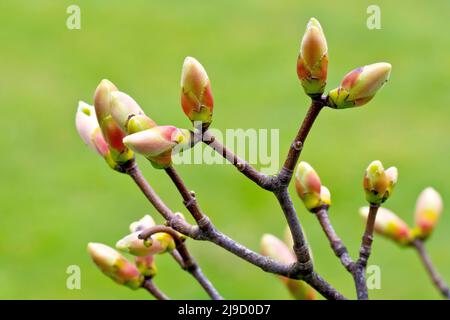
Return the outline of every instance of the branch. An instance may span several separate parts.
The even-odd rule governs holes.
[[[326,104],[327,97],[320,97],[320,98],[312,100],[310,107],[293,142],[290,147],[287,157],[284,163],[283,167],[287,172],[291,172],[291,176],[300,155],[309,132],[313,125],[317,117],[322,109]]]
[[[170,298],[163,293],[154,283],[151,278],[146,278],[148,279],[145,279],[142,285],[143,289],[144,288],[152,295],[158,300],[170,300]]]
[[[365,274],[367,263],[371,253],[371,249],[373,240],[374,227],[375,223],[376,215],[380,205],[371,204],[370,207],[367,221],[365,231],[363,235],[361,244],[359,257],[355,269],[355,279],[358,298],[364,300],[368,299],[368,291],[367,287]]]
[[[202,140],[203,142],[225,158],[229,162],[235,166],[238,170],[248,178],[264,189],[270,190],[271,184],[271,177],[261,173],[253,167],[246,161],[239,157],[226,147],[220,142],[207,130],[203,133]]]
[[[316,216],[322,228],[330,243],[332,249],[335,254],[340,260],[342,264],[349,272],[353,274],[354,264],[353,260],[350,256],[346,247],[343,242],[337,234],[334,229],[329,218],[328,211],[328,207],[323,207],[315,213],[315,217]]]
[[[163,232],[168,234],[174,239],[176,246],[177,253],[173,253],[182,268],[191,274],[199,283],[211,298],[215,300],[221,300],[223,299],[217,291],[212,284],[203,273],[194,258],[191,256],[184,243],[179,236],[178,232],[171,228],[166,226],[153,226],[148,229],[144,230],[139,236],[142,240],[148,239],[152,235],[159,232]],[[181,260],[177,258],[178,253]]]
[[[191,225],[173,213],[156,193],[149,184],[143,176],[136,163],[135,160],[130,160],[123,168],[125,173],[129,175],[137,185],[149,201],[165,220],[169,222],[171,226],[176,228],[180,232],[188,236],[195,238],[196,236],[196,226]]]
[[[425,249],[423,241],[419,239],[417,239],[412,242],[412,244],[416,249],[427,271],[430,276],[432,281],[437,288],[440,292],[445,298],[450,299],[450,290],[443,279],[438,273]]]

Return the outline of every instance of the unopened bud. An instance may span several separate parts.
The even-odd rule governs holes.
[[[294,263],[296,259],[294,255],[291,251],[286,244],[276,237],[270,234],[264,234],[261,240],[261,253],[265,256],[267,256],[281,263],[290,264]],[[299,300],[311,300],[315,299],[316,295],[315,291],[309,285],[304,282],[300,280],[290,279],[286,277],[279,276],[280,280],[284,283],[293,297]]]
[[[210,81],[206,72],[202,65],[195,59],[191,57],[187,57],[184,61],[181,78],[181,104],[184,112],[192,122],[198,121],[204,124],[210,124],[212,120],[213,108],[213,99]]]
[[[118,123],[122,130],[128,133],[132,133],[146,129],[156,126],[156,123],[146,116],[140,107],[134,99],[128,95],[122,92],[118,91],[113,91],[111,94],[111,113],[114,120]],[[139,115],[141,120],[133,121],[132,126],[133,132],[129,132],[128,128],[130,120]],[[138,125],[143,128],[140,130],[136,130]],[[142,119],[145,119],[146,121],[142,123]]]
[[[137,221],[131,223],[129,227],[129,228],[132,233],[135,232],[144,230],[149,228],[155,226],[155,222],[151,216],[149,215],[145,215],[144,217]]]
[[[425,239],[431,234],[435,227],[442,213],[443,207],[443,202],[441,196],[433,187],[429,187],[422,191],[417,200],[415,212],[415,234],[418,238]]]
[[[363,105],[370,101],[389,78],[391,70],[391,64],[382,62],[364,66],[356,69],[348,73],[343,79],[339,87],[330,91],[329,94],[329,103],[330,107],[340,109]]]
[[[102,272],[116,282],[127,286],[133,289],[136,289],[140,287],[144,279],[143,275],[139,271],[135,266],[119,253],[115,250],[101,243],[88,243],[88,251],[95,264],[97,265]]]
[[[153,255],[149,255],[141,257],[139,256],[135,257],[135,263],[137,268],[140,272],[143,275],[147,277],[153,277],[157,274],[157,269],[156,264],[154,260],[155,259]]]
[[[158,254],[164,253],[172,250],[176,247],[173,238],[169,234],[165,233],[156,233],[152,235],[149,243],[139,238],[140,231],[136,231],[126,236],[120,240],[116,244],[116,248],[120,250],[131,254],[137,256],[142,256]]]
[[[377,212],[374,229],[377,233],[391,239],[400,244],[403,245],[409,244],[411,241],[411,232],[407,224],[394,213],[387,209],[380,207]],[[366,220],[367,220],[369,212],[369,207],[361,207],[360,212],[361,216]]]
[[[297,167],[295,178],[295,187],[298,195],[301,199],[306,207],[309,211],[313,212],[323,206],[331,204],[330,193],[328,189],[322,185],[319,177],[315,170],[306,162],[302,161]]]
[[[191,136],[189,131],[184,129],[179,129],[172,126],[159,126],[142,131],[127,136],[122,140],[128,147],[136,152],[145,156],[157,168],[165,168],[171,165],[172,161],[172,154],[181,149],[183,145],[189,145]]]
[[[114,84],[107,80],[102,80],[96,90],[94,97],[95,109],[100,128],[111,152],[112,159],[120,165],[134,158],[133,153],[124,145],[122,141],[125,135],[125,133],[119,125],[113,118],[111,113],[112,97],[113,92],[118,91]]]
[[[380,161],[376,160],[371,163],[366,170],[364,175],[363,184],[366,196],[367,201],[372,204],[378,205],[386,201],[392,193],[395,186],[397,182],[398,176],[398,172],[396,168],[392,167],[386,170],[384,168]]]
[[[92,149],[104,157],[109,153],[108,145],[104,139],[98,124],[96,116],[94,107],[89,105],[82,101],[80,101],[78,107],[76,115],[76,127],[79,134],[83,141],[87,145]]]
[[[319,22],[315,18],[311,18],[307,25],[305,33],[302,39],[300,51],[297,62],[297,73],[305,92],[309,95],[319,95],[323,93],[326,83],[327,78],[328,54],[327,42],[321,26]]]

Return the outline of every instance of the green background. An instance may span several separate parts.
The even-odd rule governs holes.
[[[365,203],[361,184],[363,171],[370,161],[377,159],[399,168],[399,184],[387,206],[411,224],[416,197],[423,188],[432,185],[448,200],[450,196],[448,160],[450,156],[450,91],[448,15],[450,7],[449,1],[375,1],[381,8],[381,31],[366,28],[367,8],[373,1],[103,1],[7,1],[0,3],[0,100],[1,104],[0,211],[0,298],[51,299],[132,299],[149,298],[143,290],[135,292],[115,284],[99,272],[90,260],[85,248],[90,240],[111,245],[127,233],[129,223],[147,213],[162,222],[128,177],[115,173],[83,145],[74,127],[74,118],[78,100],[92,101],[93,93],[100,79],[107,78],[136,99],[157,123],[190,126],[179,105],[179,81],[182,62],[187,54],[199,58],[211,77],[215,102],[214,127],[223,130],[229,128],[280,128],[279,161],[284,157],[309,103],[295,74],[295,63],[301,37],[308,19],[314,15],[320,20],[329,42],[329,89],[335,87],[346,72],[358,66],[385,60],[393,65],[391,80],[371,103],[361,108],[339,111],[327,109],[319,116],[301,157],[313,165],[332,192],[333,204],[330,215],[336,229],[355,257],[364,227],[356,210]],[[203,208],[221,230],[257,251],[261,235],[267,232],[281,236],[286,224],[273,195],[258,189],[230,166],[184,165],[178,167],[189,188],[194,189]],[[226,298],[290,298],[283,285],[272,275],[265,273],[211,244],[187,242],[205,272]],[[376,237],[371,263],[381,267],[381,289],[369,292],[373,298],[400,299],[406,298],[433,299],[439,297],[413,250],[400,248],[388,240]],[[350,298],[355,296],[352,281],[333,254],[314,217],[306,212],[298,199],[293,198],[313,251],[317,271]],[[207,299],[196,283],[167,256],[159,256],[157,284],[173,298]],[[446,212],[426,246],[443,277],[450,281],[450,217]],[[144,173],[171,208],[185,212],[179,196],[163,172],[155,170],[140,157]],[[81,7],[81,30],[68,30],[66,9],[72,3]],[[68,265],[79,265],[81,269],[81,290],[67,290]]]

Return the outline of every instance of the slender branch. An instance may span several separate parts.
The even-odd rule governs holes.
[[[438,273],[425,249],[423,240],[417,239],[412,242],[412,244],[416,249],[432,281],[437,288],[440,292],[445,298],[450,299],[450,290],[442,277]]]
[[[365,269],[367,265],[368,260],[370,256],[373,239],[374,228],[376,217],[379,207],[379,205],[375,205],[371,204],[370,207],[367,221],[365,231],[363,235],[360,249],[360,253],[359,258],[357,263]]]
[[[295,254],[298,262],[304,265],[305,273],[312,272],[313,268],[313,264],[310,255],[308,245],[305,239],[299,219],[294,207],[289,193],[286,188],[283,188],[279,191],[275,192],[275,194],[284,214],[293,238],[294,243],[293,248]]]
[[[322,109],[326,104],[326,97],[313,100],[309,109],[293,142],[290,147],[287,157],[284,163],[283,168],[288,172],[293,172],[294,169],[300,155],[309,132],[313,125],[317,117]]]
[[[368,298],[368,292],[365,275],[367,263],[370,256],[373,239],[374,228],[376,217],[377,212],[379,208],[379,205],[370,204],[370,207],[367,221],[365,230],[362,239],[359,256],[354,272],[356,288],[357,292],[358,299],[367,300]]]
[[[183,202],[185,206],[189,211],[198,224],[204,216],[196,202],[194,194],[187,189],[181,178],[172,166],[168,167],[165,170],[168,175],[171,179],[182,196],[184,202]]]
[[[148,279],[145,279],[142,285],[143,289],[144,288],[152,295],[158,300],[170,300],[170,298],[157,287],[154,283],[151,278],[146,278]]]
[[[315,217],[316,216],[322,228],[330,243],[332,249],[335,254],[340,260],[342,264],[349,272],[353,274],[354,262],[350,256],[346,247],[341,239],[337,234],[334,229],[329,218],[328,213],[328,207],[323,207],[315,213]]]
[[[191,225],[173,213],[156,193],[150,185],[143,176],[136,163],[133,159],[127,163],[123,168],[125,173],[129,175],[137,185],[149,201],[154,207],[162,216],[165,220],[169,222],[172,227],[176,227],[177,230],[182,233],[191,237],[195,237],[196,231],[196,227]]]
[[[207,145],[212,148],[218,153],[223,156],[226,160],[232,164],[243,174],[262,188],[270,190],[271,184],[271,177],[261,173],[253,167],[246,161],[239,157],[226,147],[213,136],[209,131],[204,131],[202,141]]]
[[[175,252],[173,255],[178,258],[177,254],[179,254],[179,258],[182,260],[176,259],[180,264],[181,267],[192,275],[199,283],[211,298],[215,300],[220,300],[224,299],[221,296],[204,274],[199,266],[187,249],[184,243],[179,236],[178,232],[171,228],[166,226],[153,226],[143,231],[139,236],[142,239],[146,239],[155,233],[162,232],[169,234],[174,240],[176,245],[176,249],[177,255]]]

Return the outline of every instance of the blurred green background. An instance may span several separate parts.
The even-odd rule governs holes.
[[[109,78],[122,90],[133,96],[158,123],[190,126],[179,105],[179,81],[182,62],[187,54],[198,58],[206,68],[212,81],[215,104],[214,128],[280,128],[280,156],[282,160],[306,110],[308,101],[296,78],[295,65],[300,39],[310,16],[319,18],[327,37],[329,49],[329,88],[336,86],[344,74],[355,67],[379,61],[389,61],[393,66],[390,82],[370,104],[361,108],[339,111],[325,110],[314,127],[302,156],[316,168],[325,184],[331,189],[333,201],[330,219],[355,257],[364,226],[356,210],[365,203],[361,185],[363,170],[374,158],[398,167],[400,176],[395,195],[386,204],[411,224],[417,194],[431,184],[442,194],[444,201],[449,198],[450,118],[450,38],[448,33],[450,5],[448,1],[321,1],[174,1],[31,1],[3,0],[0,5],[0,85],[2,134],[0,139],[3,155],[0,159],[0,299],[51,299],[132,299],[149,298],[143,290],[135,292],[115,284],[100,273],[90,260],[85,248],[89,240],[112,245],[127,232],[129,223],[147,213],[162,221],[128,177],[115,173],[83,145],[75,130],[74,118],[78,100],[90,101],[100,79]],[[257,251],[261,235],[267,232],[281,236],[286,224],[274,196],[257,188],[229,166],[182,165],[179,170],[189,187],[196,191],[200,204],[221,230]],[[189,246],[205,272],[226,298],[289,298],[288,293],[278,280],[211,244],[189,242]],[[400,299],[406,298],[433,299],[439,297],[413,250],[401,248],[377,236],[370,262],[381,267],[381,289],[369,292],[373,298]],[[316,270],[347,296],[354,298],[353,282],[333,254],[315,218],[306,212],[298,199],[293,198],[314,253]],[[159,256],[157,284],[173,298],[207,299],[196,283],[167,256]],[[450,216],[446,212],[427,246],[436,265],[446,280],[450,282]],[[163,172],[152,169],[146,161],[139,159],[145,175],[172,209],[184,211],[179,196]],[[367,6],[375,3],[381,7],[381,31],[366,28]],[[66,9],[72,3],[81,7],[81,30],[68,30]],[[70,264],[81,267],[81,290],[68,290],[66,269]]]

